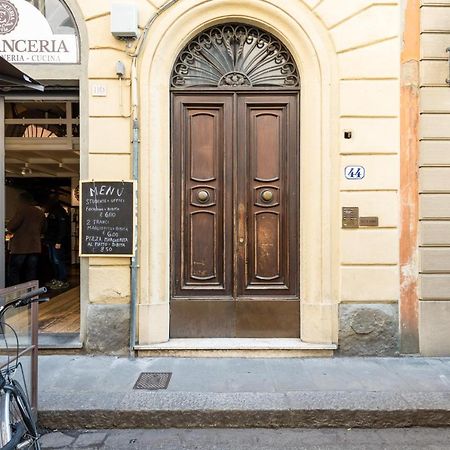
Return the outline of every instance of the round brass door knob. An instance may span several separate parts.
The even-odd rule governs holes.
[[[200,190],[197,194],[197,196],[198,200],[202,203],[204,203],[208,201],[210,197],[209,193],[205,190]]]
[[[261,194],[261,198],[266,202],[270,202],[273,198],[273,193],[272,191],[267,189],[268,190],[264,190]]]

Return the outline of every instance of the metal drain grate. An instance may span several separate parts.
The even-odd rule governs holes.
[[[167,389],[171,378],[172,374],[171,372],[162,373],[152,372],[142,372],[139,376],[133,388],[133,389],[150,390],[160,390]]]

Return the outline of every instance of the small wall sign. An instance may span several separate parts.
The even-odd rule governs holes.
[[[106,85],[100,84],[95,84],[93,85],[92,86],[92,96],[97,97],[106,97],[107,95],[107,89]]]
[[[343,207],[342,210],[342,228],[358,228],[359,224],[359,208],[357,207]]]
[[[345,175],[346,179],[351,180],[362,180],[365,176],[365,168],[362,166],[351,165],[353,166],[346,166],[345,169]]]

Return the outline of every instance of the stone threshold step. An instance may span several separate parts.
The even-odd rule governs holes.
[[[174,338],[166,342],[147,345],[138,345],[134,348],[138,350],[155,349],[166,349],[179,350],[183,349],[190,350],[253,350],[274,350],[278,349],[283,350],[336,350],[337,344],[307,343],[295,338],[195,338]]]
[[[81,342],[79,333],[46,333],[40,332],[38,338],[38,344],[39,350],[78,350],[83,348],[83,344]]]
[[[241,357],[244,356],[263,356],[267,357],[274,356],[280,357],[284,356],[288,357],[305,356],[332,356],[333,352],[338,347],[334,344],[329,344],[307,343],[295,338],[200,338],[196,339],[190,338],[176,338],[163,343],[147,345],[137,345],[135,348],[140,356],[150,356],[154,355],[163,356],[217,356],[221,355]]]

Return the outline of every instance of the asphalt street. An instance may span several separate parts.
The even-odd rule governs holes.
[[[421,449],[446,450],[450,449],[450,428],[407,428],[405,429],[246,429],[206,429],[124,430],[56,431],[46,434],[41,438],[43,449],[71,449],[158,450],[266,450],[280,449],[287,450],[315,449],[376,450],[389,449],[396,450]]]

